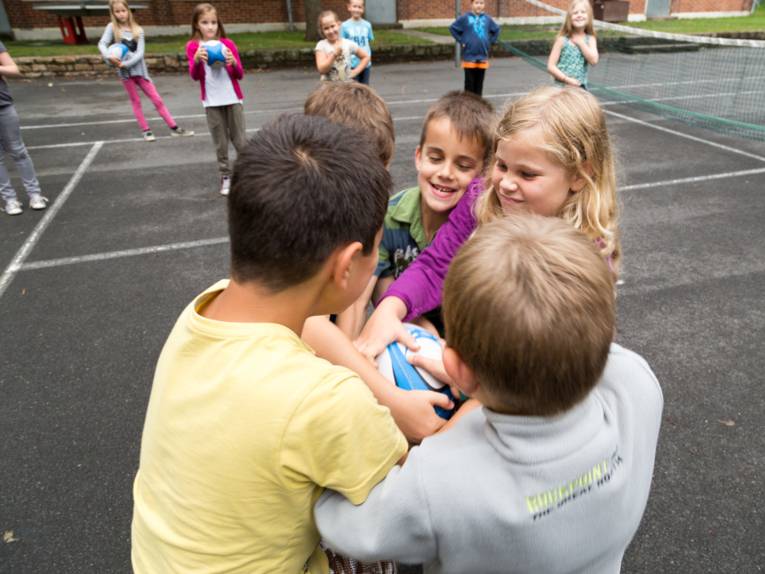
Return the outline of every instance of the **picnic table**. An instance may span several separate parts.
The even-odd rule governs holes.
[[[65,44],[87,44],[88,41],[82,19],[83,16],[92,16],[109,15],[108,0],[22,0],[33,4],[33,9],[51,13],[57,16],[60,30]],[[129,7],[134,11],[148,8],[147,4],[133,4]]]

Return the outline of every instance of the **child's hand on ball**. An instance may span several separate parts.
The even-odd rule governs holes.
[[[224,46],[222,50],[225,60],[226,65],[234,65],[235,63],[235,59],[233,54],[231,50]]]
[[[207,62],[208,58],[207,50],[206,50],[204,46],[200,46],[196,52],[194,56],[194,61],[197,62],[202,61]]]

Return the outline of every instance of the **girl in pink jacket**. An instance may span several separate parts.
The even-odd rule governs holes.
[[[208,125],[216,151],[219,172],[221,180],[220,191],[221,195],[228,195],[230,187],[231,169],[228,157],[229,142],[233,144],[238,153],[242,150],[246,142],[244,113],[242,103],[244,98],[238,81],[243,77],[243,70],[239,54],[235,43],[226,37],[223,25],[218,19],[216,10],[210,3],[202,3],[195,6],[192,18],[192,37],[185,47],[192,79],[200,82],[201,98],[205,109]]]

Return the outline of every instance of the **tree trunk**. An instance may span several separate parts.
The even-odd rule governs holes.
[[[321,11],[322,11],[321,0],[304,0],[304,8],[306,23],[305,40],[318,41],[320,38],[317,19]]]

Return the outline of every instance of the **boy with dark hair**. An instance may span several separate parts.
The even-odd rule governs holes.
[[[373,147],[350,129],[317,117],[285,116],[258,132],[237,160],[228,201],[232,278],[210,287],[184,310],[165,344],[157,366],[142,439],[140,465],[135,481],[131,560],[136,573],[208,571],[243,572],[327,572],[327,564],[312,517],[312,506],[324,488],[337,490],[356,502],[362,502],[374,484],[406,453],[407,443],[386,408],[379,406],[367,386],[352,372],[317,358],[299,337],[307,317],[341,311],[360,294],[375,266],[380,229],[392,180]]]
[[[643,358],[613,343],[615,308],[611,273],[591,240],[563,220],[531,215],[507,217],[481,226],[453,260],[446,280],[443,304],[447,338],[444,360],[446,370],[463,392],[479,400],[485,407],[465,414],[450,431],[430,438],[411,450],[404,467],[395,467],[360,506],[333,492],[321,498],[315,509],[317,524],[326,543],[334,550],[366,560],[381,558],[426,564],[426,572],[534,573],[538,572],[615,573],[643,515],[650,488],[663,401],[659,385]]]

